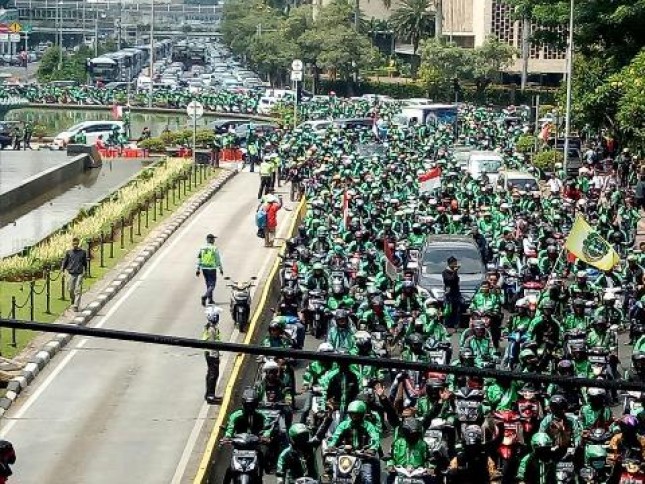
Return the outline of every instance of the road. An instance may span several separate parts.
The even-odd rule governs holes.
[[[199,351],[123,342],[75,338],[29,389],[22,394],[3,420],[0,436],[13,442],[18,455],[13,481],[26,484],[121,483],[170,483],[189,482],[195,471],[190,467],[199,457],[197,448],[212,425],[219,408],[205,405],[203,401],[205,368],[203,353]],[[207,233],[215,233],[223,259],[225,273],[237,279],[266,275],[278,249],[266,249],[253,232],[258,174],[242,173],[230,181],[218,194],[179,229],[141,271],[94,320],[92,326],[192,337],[200,337],[205,318],[199,300],[204,282],[195,277],[195,256]],[[239,341],[239,332],[233,329],[229,313],[225,312],[221,326],[222,340]],[[228,307],[228,291],[220,279],[215,295],[216,303]],[[278,236],[285,234],[289,220],[288,212],[282,212]],[[224,355],[221,375],[227,375],[232,358]]]
[[[0,67],[0,73],[9,73],[18,79],[25,81],[35,79],[37,71],[39,66],[39,62],[35,62],[33,63],[29,63],[27,68],[16,66],[4,66]]]

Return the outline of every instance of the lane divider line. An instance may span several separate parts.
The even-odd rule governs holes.
[[[221,406],[211,434],[206,445],[205,450],[195,477],[193,484],[206,484],[207,480],[213,453],[220,438],[221,429],[224,424],[224,419],[228,415],[232,401],[233,391],[238,379],[242,365],[245,359],[245,355],[237,354],[234,365],[227,383]],[[248,328],[244,343],[250,344],[260,319],[266,307],[270,289],[280,267],[280,258],[276,256],[275,261],[267,278],[267,283],[264,285],[260,300],[255,310]],[[298,205],[291,223],[287,237],[290,237],[295,231],[299,216],[304,208],[305,202],[304,197]],[[280,249],[281,254],[285,249]]]

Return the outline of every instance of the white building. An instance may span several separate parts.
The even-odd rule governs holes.
[[[461,46],[471,48],[481,46],[490,35],[508,43],[521,51],[522,23],[514,20],[512,7],[501,0],[443,0],[443,36]],[[560,74],[565,73],[566,55],[564,50],[559,51],[549,47],[535,47],[531,46],[528,67],[529,73],[542,74]],[[381,0],[361,0],[361,8],[365,18],[387,19],[399,4],[397,0],[393,0],[391,9],[385,9]],[[521,60],[517,59],[506,71],[518,74],[521,70]],[[397,51],[404,53],[411,53],[411,47],[403,45],[397,45]],[[561,28],[562,36],[566,35],[565,29]]]

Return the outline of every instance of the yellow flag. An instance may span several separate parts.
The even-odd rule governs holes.
[[[618,253],[612,248],[610,244],[587,223],[582,216],[578,216],[565,243],[565,248],[579,259],[601,270],[607,271],[613,268],[620,260]]]

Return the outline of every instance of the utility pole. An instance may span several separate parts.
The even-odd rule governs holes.
[[[57,10],[58,16],[57,14],[58,26],[58,43],[59,49],[58,70],[62,70],[63,45],[62,22],[62,0],[57,1]]]
[[[563,169],[566,175],[569,153],[569,145],[571,113],[572,81],[574,50],[574,38],[573,34],[574,20],[574,0],[571,0],[570,5],[569,34],[567,64],[567,76],[566,99],[565,135],[564,144],[564,158]]]
[[[96,13],[94,31],[94,57],[98,57],[99,27],[98,29],[99,14],[97,9]]]
[[[154,0],[151,0],[151,6],[150,29],[150,66],[149,64],[150,81],[149,92],[148,107],[152,108],[153,86],[153,80],[154,72],[153,67],[155,59],[154,34]]]

